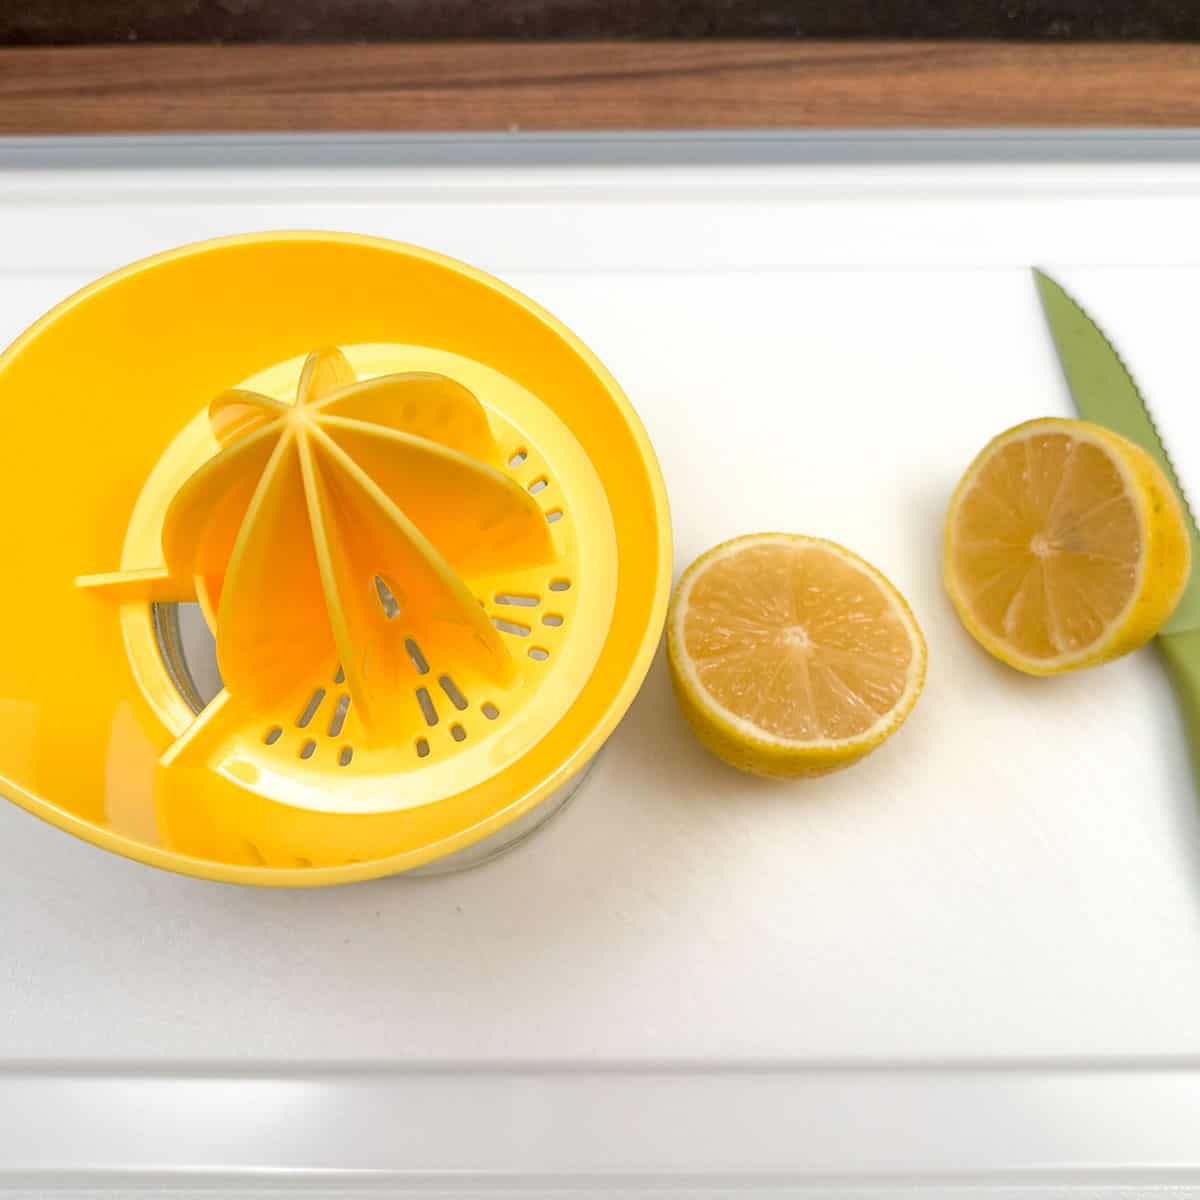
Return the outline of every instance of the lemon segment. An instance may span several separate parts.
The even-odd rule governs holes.
[[[1191,551],[1182,504],[1157,463],[1136,444],[1101,426],[1077,420],[1048,418],[1026,422],[996,437],[973,461],[952,496],[944,532],[944,584],[966,630],[992,655],[1016,669],[1035,675],[1050,675],[1101,663],[1132,651],[1153,637],[1169,618],[1185,588],[1191,568]]]
[[[668,653],[673,684],[682,712],[703,744],[730,765],[755,774],[784,778],[825,774],[856,762],[895,731],[911,711],[923,684],[926,661],[925,641],[908,605],[891,583],[871,565],[835,543],[799,535],[770,533],[741,537],[710,550],[687,569],[676,588],[668,620]]]

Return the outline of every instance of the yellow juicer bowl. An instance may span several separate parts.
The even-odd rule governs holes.
[[[632,702],[660,639],[670,581],[670,526],[664,487],[646,433],[613,378],[569,330],[520,294],[477,270],[425,250],[368,237],[323,232],[236,236],[186,247],[137,263],[91,285],[42,318],[0,358],[1,487],[10,514],[0,533],[11,584],[0,593],[0,791],[32,812],[96,844],[154,865],[221,881],[286,886],[340,883],[408,870],[464,850],[529,813],[582,770]],[[213,635],[221,688],[204,695],[179,637],[179,613],[194,604]]]

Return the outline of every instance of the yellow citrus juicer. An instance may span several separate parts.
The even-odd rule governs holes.
[[[526,825],[578,776],[633,700],[659,641],[670,580],[670,526],[663,484],[646,433],[613,378],[571,332],[525,297],[479,271],[428,251],[365,236],[274,232],[186,246],[130,266],[87,287],[37,322],[0,359],[5,520],[0,545],[13,583],[0,593],[0,791],[39,816],[104,847],[154,865],[212,879],[253,884],[310,885],[346,882],[453,860]],[[214,640],[220,690],[202,687],[181,615],[200,612]]]

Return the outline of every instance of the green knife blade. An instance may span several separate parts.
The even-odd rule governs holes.
[[[1109,340],[1081,306],[1053,279],[1036,268],[1034,274],[1040,298],[1074,404],[1083,419],[1098,423],[1130,439],[1149,453],[1160,465],[1182,502],[1191,539],[1193,564],[1200,563],[1200,532],[1166,449],[1133,378]],[[1200,572],[1194,568],[1180,603],[1160,636],[1200,630]]]
[[[1157,639],[1169,671],[1180,705],[1196,778],[1200,782],[1200,569],[1200,539],[1195,521],[1168,454],[1136,384],[1111,343],[1088,315],[1059,284],[1039,270],[1034,271],[1036,283],[1071,395],[1081,416],[1118,432],[1142,447],[1160,464],[1182,502],[1191,542],[1193,569],[1181,601]]]

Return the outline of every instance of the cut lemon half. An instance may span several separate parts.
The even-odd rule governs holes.
[[[1078,420],[1047,418],[1024,423],[998,436],[975,458],[952,496],[945,529],[944,576],[947,591],[966,628],[986,650],[1010,666],[1034,675],[1049,675],[1104,662],[1139,647],[1158,632],[1179,601],[1191,569],[1190,545],[1181,502],[1160,468],[1143,449],[1106,428]]]
[[[906,601],[884,576],[864,560],[832,542],[798,535],[770,533],[745,536],[717,546],[691,565],[678,583],[668,621],[668,652],[674,688],[683,713],[703,744],[730,765],[757,774],[778,777],[817,776],[852,764],[883,742],[908,716],[925,680],[926,650],[922,633]]]

